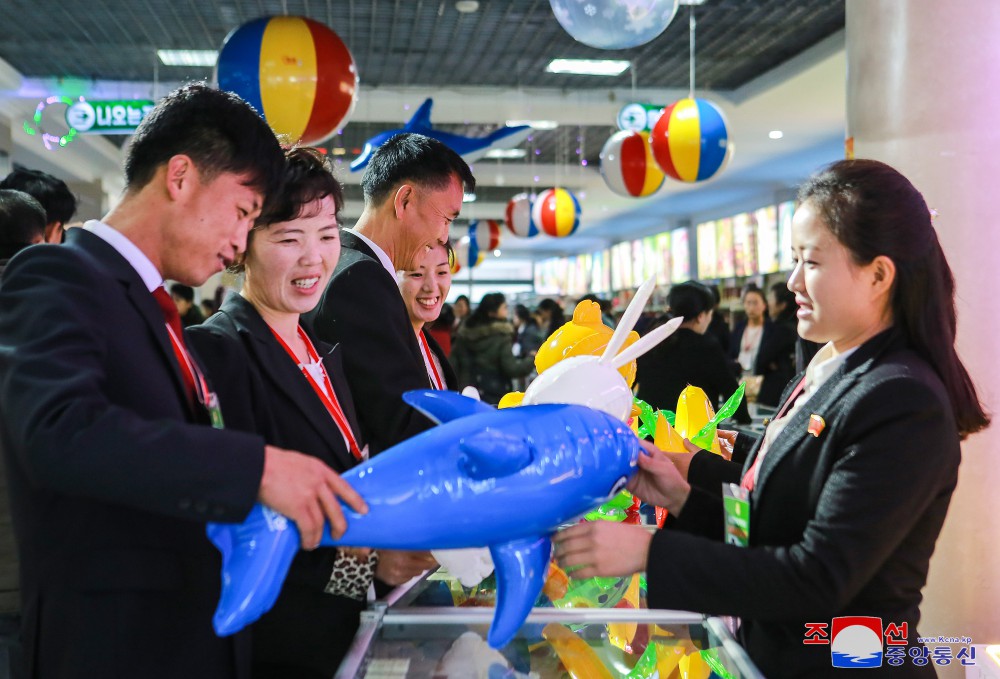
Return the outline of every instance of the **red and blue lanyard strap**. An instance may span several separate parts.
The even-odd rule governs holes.
[[[364,458],[342,408],[338,401],[330,379],[322,362],[315,348],[303,329],[299,325],[298,330],[299,336],[305,344],[310,361],[319,366],[326,392],[304,364],[300,364],[296,355],[272,327],[271,330],[277,340],[300,369],[302,373],[324,405],[340,431],[352,454],[359,461]]]
[[[431,382],[431,386],[437,390],[446,390],[446,385],[438,369],[432,353],[422,331],[417,333],[418,341],[428,372],[428,376]]]

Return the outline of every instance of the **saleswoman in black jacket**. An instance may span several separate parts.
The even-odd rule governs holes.
[[[961,438],[986,427],[990,421],[954,348],[956,325],[953,277],[937,239],[925,201],[905,177],[878,161],[854,160],[835,163],[804,184],[791,230],[796,265],[788,284],[799,304],[799,334],[826,345],[783,396],[780,412],[741,466],[703,452],[669,457],[650,445],[630,488],[639,495],[671,510],[671,525],[652,536],[640,527],[597,522],[572,527],[559,535],[557,553],[565,566],[580,566],[577,577],[618,575],[647,570],[649,606],[741,616],[739,638],[766,677],[831,675],[831,645],[804,645],[806,623],[828,623],[836,616],[880,616],[884,625],[905,625],[910,644],[916,644],[919,605],[929,562],[957,481]],[[722,481],[749,488],[749,547],[723,544]],[[907,658],[900,668],[882,667],[893,676],[934,676],[933,663],[920,667]]]
[[[689,385],[702,388],[715,408],[737,390],[738,384],[729,369],[727,360],[717,342],[705,334],[712,319],[713,302],[709,290],[697,282],[690,281],[672,287],[667,297],[671,316],[681,316],[684,320],[676,332],[637,360],[638,397],[658,409],[674,410],[680,393]],[[733,418],[744,423],[750,423],[749,413],[744,400]]]

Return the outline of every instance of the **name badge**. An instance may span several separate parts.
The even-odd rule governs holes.
[[[723,495],[725,515],[725,543],[743,547],[747,547],[749,543],[749,516],[750,512],[749,497],[749,492],[737,484],[723,483]]]
[[[224,424],[219,401],[217,394],[213,392],[208,392],[205,401],[205,406],[209,415],[211,426],[217,429],[224,429]]]

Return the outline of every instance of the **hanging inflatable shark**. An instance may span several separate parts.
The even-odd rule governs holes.
[[[366,141],[361,154],[351,162],[350,167],[353,172],[364,170],[373,152],[386,141],[397,134],[405,132],[418,133],[439,140],[457,153],[468,163],[474,162],[493,149],[508,149],[516,146],[526,139],[533,129],[529,126],[506,126],[498,129],[484,137],[467,137],[445,132],[433,127],[430,118],[433,99],[427,98],[403,128],[385,131]]]
[[[407,402],[441,425],[410,439],[342,475],[370,505],[364,516],[344,507],[348,528],[340,540],[332,540],[327,527],[321,546],[355,546],[407,550],[489,547],[497,571],[497,605],[488,640],[495,649],[504,646],[516,634],[541,592],[550,559],[550,535],[561,525],[578,517],[619,493],[637,469],[638,439],[622,420],[584,406],[550,404],[499,410],[451,391],[414,391],[403,396]],[[237,631],[271,609],[301,539],[292,521],[259,504],[243,524],[210,524],[209,537],[223,554],[223,591],[214,620],[215,631],[223,636]]]

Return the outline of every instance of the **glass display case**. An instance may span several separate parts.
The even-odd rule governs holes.
[[[688,612],[644,609],[639,593],[640,578],[611,580],[603,597],[592,588],[587,594],[595,607],[576,607],[584,602],[560,600],[565,607],[534,608],[515,638],[502,650],[491,649],[486,641],[495,599],[491,577],[475,588],[466,588],[441,569],[395,591],[388,601],[377,602],[363,614],[361,627],[336,677],[374,679],[483,677],[491,679],[584,677],[644,679],[678,677],[706,679],[710,677],[750,679],[762,676],[730,634],[725,620]]]

